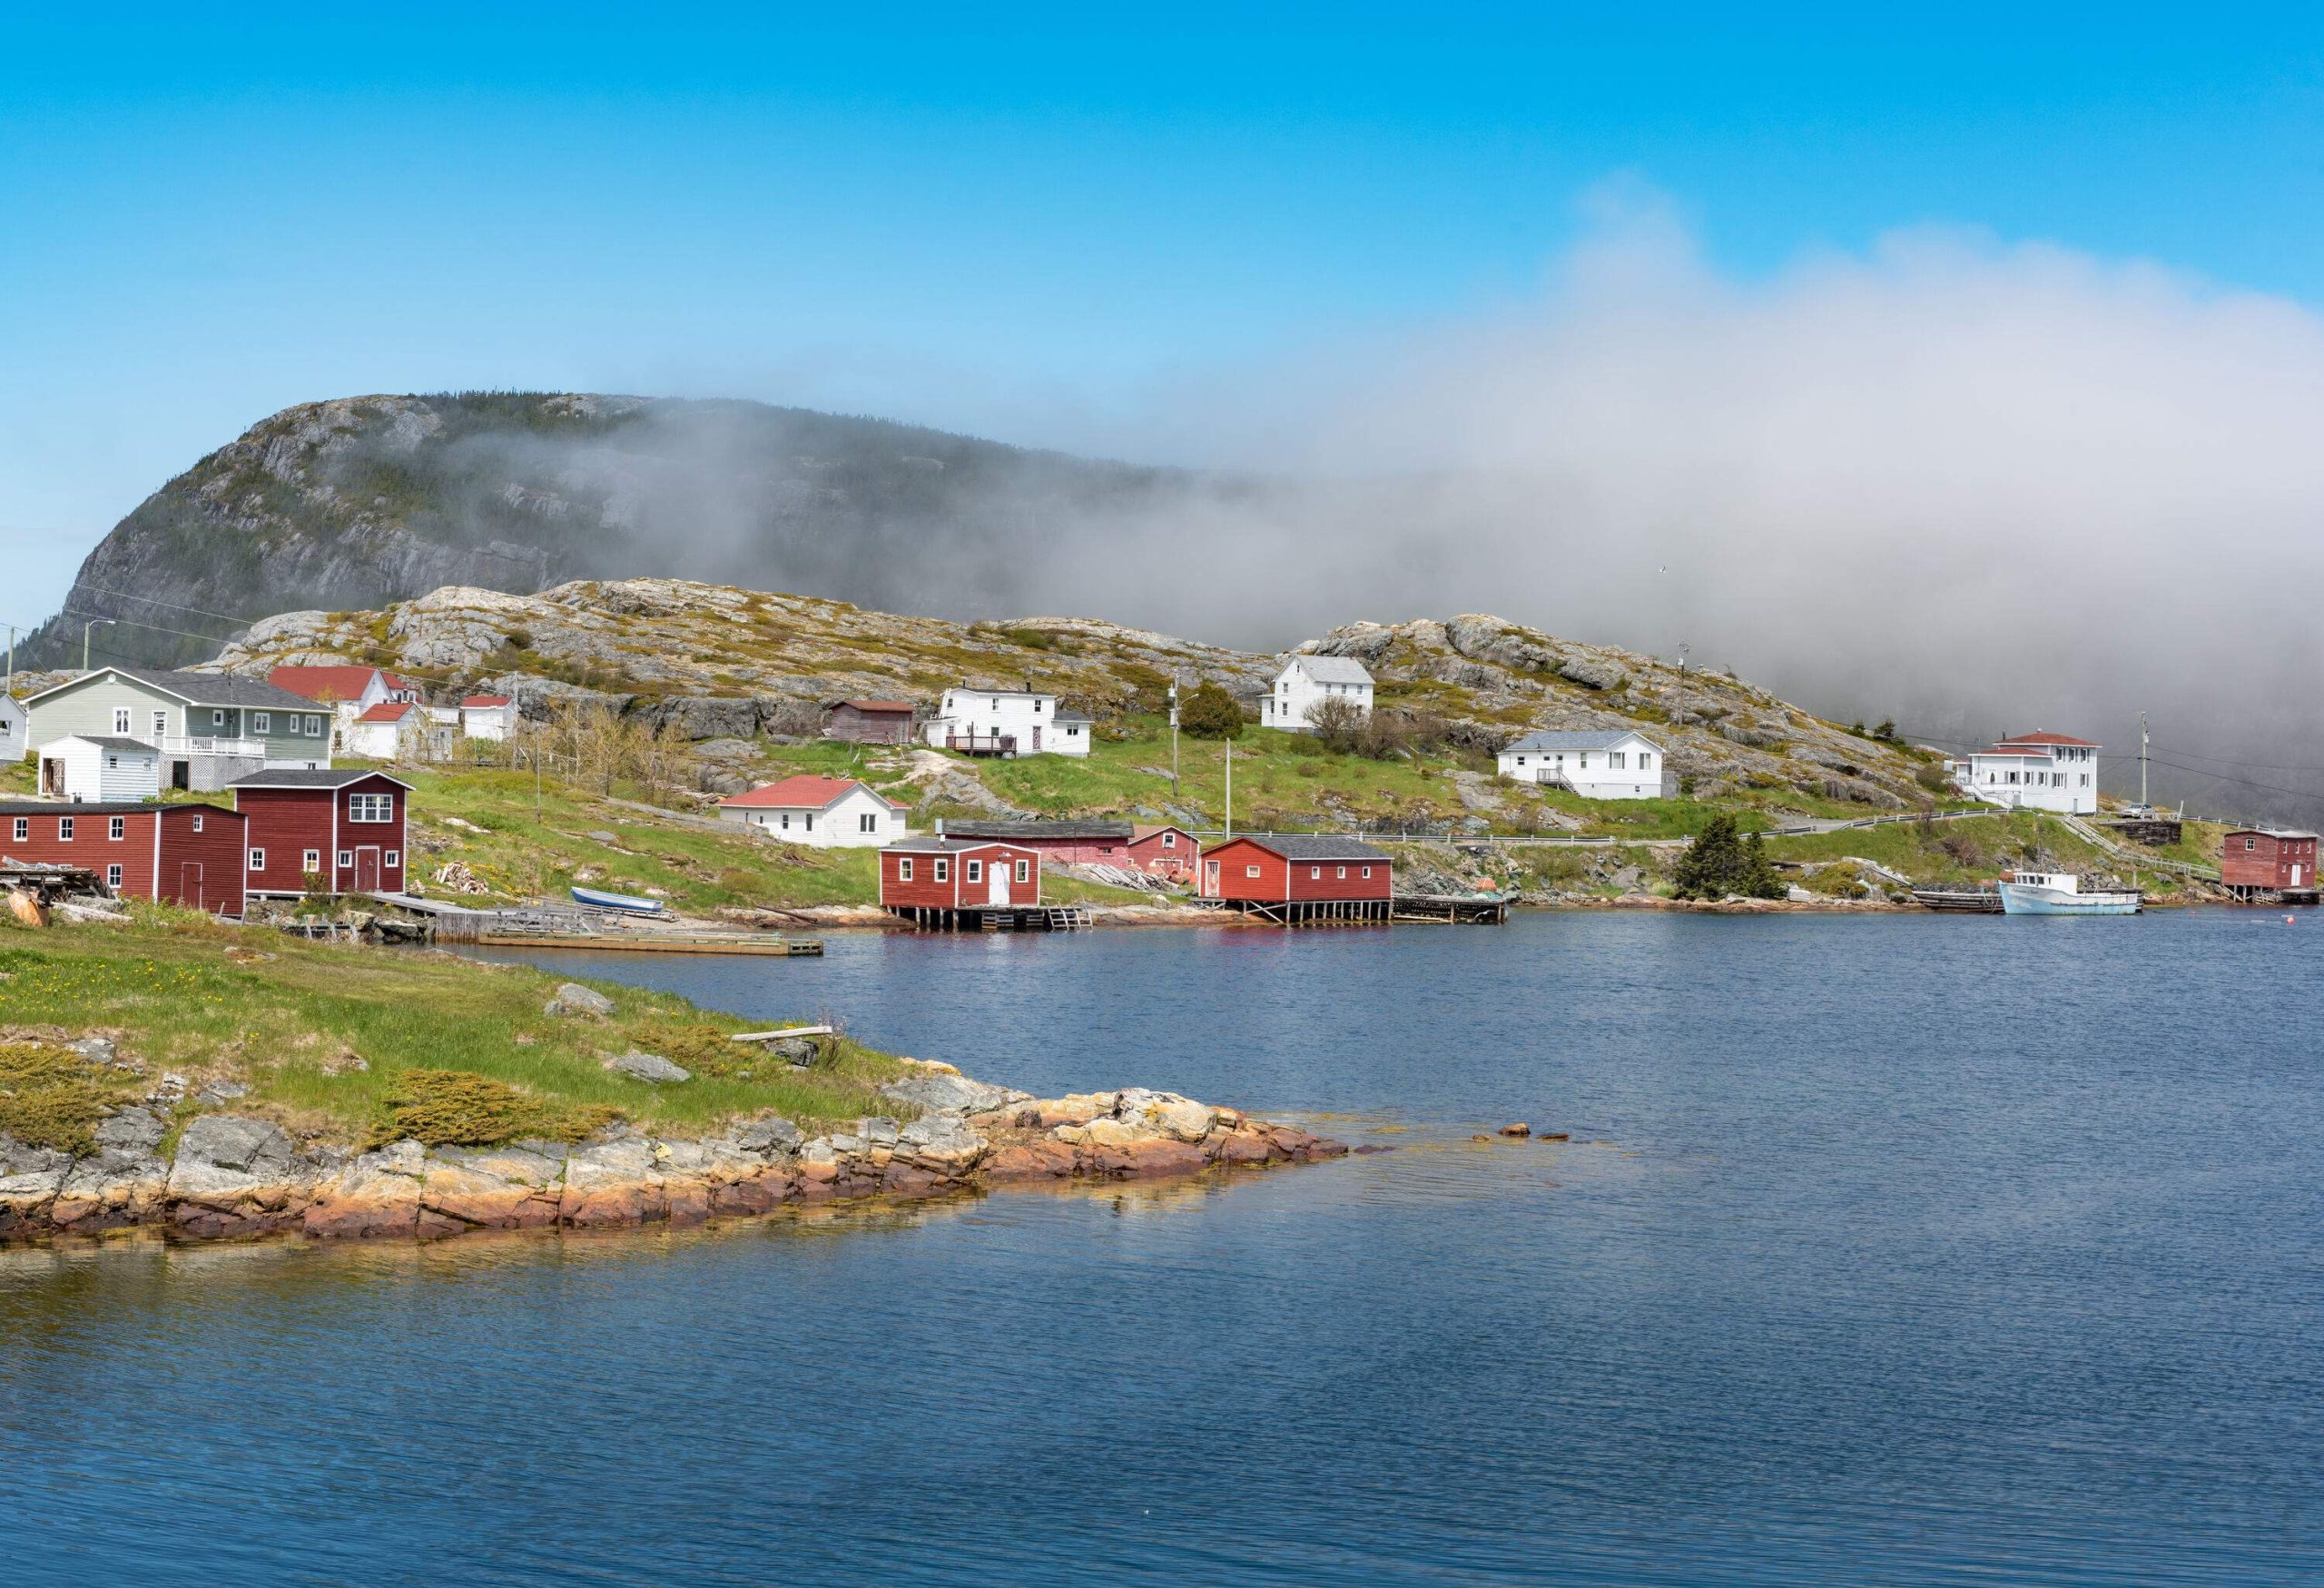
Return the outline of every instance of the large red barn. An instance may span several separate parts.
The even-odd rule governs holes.
[[[328,893],[403,893],[406,877],[405,823],[409,784],[384,773],[353,768],[335,770],[283,769],[253,774],[231,784],[237,806],[248,818],[248,891],[257,895],[296,895],[306,892],[308,873],[320,877]]]
[[[2305,831],[2245,828],[2230,831],[2223,836],[2221,867],[2222,883],[2240,892],[2300,893],[2316,891],[2318,833]]]
[[[1393,893],[1393,859],[1384,852],[1356,839],[1311,835],[1272,835],[1232,837],[1203,853],[1199,895],[1289,923],[1313,920],[1388,920]]]
[[[245,908],[243,859],[245,818],[238,812],[203,804],[11,802],[0,804],[0,858],[30,863],[81,866],[94,873],[118,895],[163,901],[222,915],[241,917]]]

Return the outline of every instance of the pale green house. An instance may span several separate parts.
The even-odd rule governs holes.
[[[329,769],[331,718],[329,709],[261,679],[195,672],[112,666],[89,673],[25,699],[28,741],[34,748],[70,736],[129,738],[155,746],[160,753],[162,787],[207,792],[222,789],[237,778],[271,768]]]

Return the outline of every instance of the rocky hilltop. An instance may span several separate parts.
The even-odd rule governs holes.
[[[1033,616],[978,625],[871,611],[841,601],[657,578],[570,582],[530,596],[454,586],[376,611],[294,611],[261,622],[235,638],[212,665],[251,674],[284,661],[357,660],[394,666],[447,694],[479,686],[515,695],[532,711],[560,698],[596,698],[704,740],[815,731],[819,703],[843,696],[897,696],[928,703],[954,684],[1017,687],[1031,679],[1101,720],[1163,709],[1168,683],[1214,680],[1245,695],[1265,689],[1278,659],[1083,617]],[[1918,802],[1925,757],[1829,723],[1727,674],[1686,670],[1637,652],[1566,640],[1488,615],[1383,624],[1364,621],[1334,629],[1300,648],[1362,659],[1377,678],[1382,706],[1436,719],[1457,744],[1489,752],[1533,729],[1641,728],[1669,747],[1674,769],[1705,797],[1744,789],[1782,790],[1886,807]]]
[[[110,659],[172,664],[212,653],[213,615],[380,605],[454,583],[531,591],[573,577],[654,572],[813,590],[893,606],[990,609],[1013,601],[990,583],[1012,564],[986,554],[1002,547],[1029,557],[1068,526],[1145,503],[1187,480],[1181,473],[1076,459],[889,422],[750,403],[579,394],[476,393],[364,396],[300,405],[267,418],[171,480],[122,520],[84,562],[70,604],[79,612],[131,620],[103,636]],[[21,648],[26,666],[60,666],[78,656],[78,618],[52,620]]]

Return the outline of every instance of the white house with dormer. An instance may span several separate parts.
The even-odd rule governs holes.
[[[2037,732],[2016,735],[1949,764],[1956,786],[1972,797],[2006,808],[2023,808],[2073,814],[2093,814],[2098,810],[2097,765],[2101,745],[2052,733]]]
[[[929,745],[980,756],[1012,756],[1039,754],[1086,756],[1090,753],[1095,724],[1084,715],[1063,708],[1055,694],[1030,690],[980,689],[963,685],[945,691],[936,714],[923,730]]]
[[[1260,726],[1301,732],[1313,731],[1309,710],[1327,699],[1345,700],[1366,715],[1374,705],[1374,679],[1365,667],[1353,658],[1294,653],[1286,658],[1260,709]]]
[[[1676,787],[1665,788],[1669,772],[1663,747],[1633,730],[1540,731],[1515,741],[1499,753],[1498,768],[1502,774],[1521,782],[1561,786],[1591,799],[1630,799],[1663,797]]]

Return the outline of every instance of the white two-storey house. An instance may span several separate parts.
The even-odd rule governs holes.
[[[1055,694],[1033,690],[980,689],[964,685],[945,691],[937,713],[924,728],[927,744],[979,756],[1011,756],[1038,754],[1085,756],[1090,753],[1094,725],[1086,715],[1062,709]]]
[[[1365,666],[1352,658],[1295,653],[1286,658],[1260,709],[1260,726],[1299,732],[1312,731],[1310,710],[1325,700],[1347,701],[1361,714],[1369,715],[1374,704],[1374,680]]]
[[[1622,730],[1536,731],[1501,750],[1497,764],[1502,774],[1523,782],[1561,786],[1591,799],[1630,799],[1661,797],[1676,790],[1666,786],[1667,759],[1661,746],[1635,731]]]
[[[1951,764],[1957,786],[1974,798],[2008,808],[2024,808],[2071,814],[2091,814],[2098,811],[2097,765],[2101,745],[2053,733],[2039,732],[2015,735]]]

